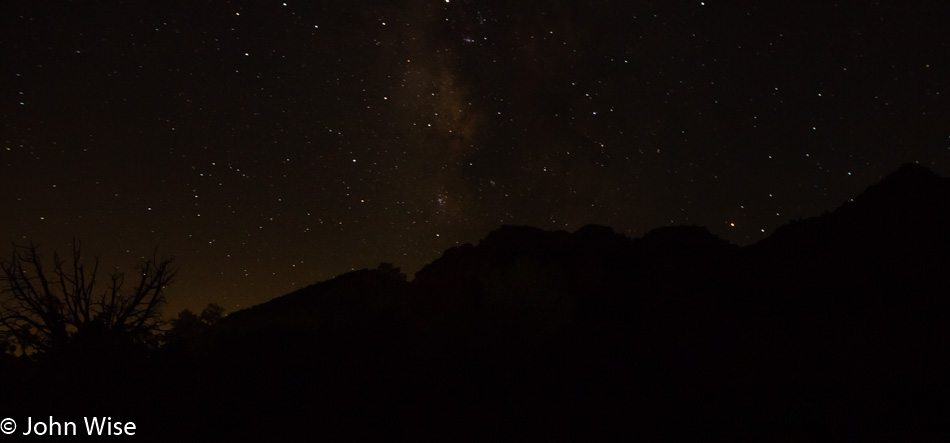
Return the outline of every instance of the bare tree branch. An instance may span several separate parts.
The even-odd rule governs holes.
[[[171,258],[159,259],[155,256],[142,262],[136,270],[139,274],[138,284],[128,292],[123,290],[125,274],[117,271],[110,274],[109,285],[98,297],[94,296],[99,261],[96,257],[91,271],[88,275],[82,261],[79,242],[74,240],[71,261],[67,262],[54,253],[52,273],[45,270],[38,244],[16,245],[10,259],[0,261],[0,283],[4,284],[0,297],[0,334],[8,336],[25,352],[43,352],[68,346],[74,336],[93,330],[116,335],[123,335],[133,340],[143,340],[160,328],[161,307],[165,302],[164,288],[170,284],[176,273]]]

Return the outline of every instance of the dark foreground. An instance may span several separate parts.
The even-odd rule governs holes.
[[[663,228],[634,241],[594,225],[572,234],[506,226],[492,233],[478,245],[451,249],[409,281],[392,269],[356,271],[231,315],[207,333],[150,352],[116,343],[80,346],[34,363],[7,357],[0,366],[1,413],[22,425],[9,439],[22,439],[26,418],[77,422],[79,436],[85,435],[84,416],[135,422],[137,441],[255,441],[509,440],[538,441],[635,439],[639,441],[943,441],[946,435],[950,329],[947,298],[950,294],[950,192],[945,179],[908,166],[832,213],[787,225],[759,244],[742,248],[721,241],[700,227]]]

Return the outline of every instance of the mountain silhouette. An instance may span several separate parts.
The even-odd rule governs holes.
[[[750,256],[759,261],[759,268],[773,277],[784,276],[788,279],[794,276],[804,282],[841,286],[892,284],[913,287],[946,287],[948,283],[942,276],[950,260],[950,179],[938,176],[925,167],[914,164],[905,164],[896,171],[833,211],[811,218],[784,225],[767,238],[749,248]]]
[[[950,405],[946,399],[950,336],[946,299],[950,283],[950,180],[909,163],[833,211],[787,224],[759,243],[740,248],[697,226],[663,227],[633,239],[602,226],[588,225],[572,233],[521,226],[502,226],[477,243],[450,248],[408,281],[390,265],[348,273],[229,315],[203,335],[166,346],[152,357],[150,370],[163,375],[147,391],[159,404],[148,417],[161,430],[154,439],[300,439],[302,435],[339,440],[376,441],[397,439],[471,441],[494,439],[543,440],[612,439],[738,441],[839,439],[846,440],[938,439]]]
[[[287,388],[304,399],[318,397],[335,407],[320,410],[343,434],[373,421],[377,434],[357,434],[368,439],[396,436],[482,440],[493,436],[571,438],[624,434],[656,439],[703,437],[714,439],[804,438],[827,434],[860,439],[886,431],[898,433],[930,428],[947,405],[931,388],[946,378],[948,337],[943,300],[950,286],[945,270],[950,269],[950,181],[920,166],[907,164],[832,212],[787,224],[758,244],[739,248],[696,226],[663,227],[634,240],[603,226],[586,226],[573,233],[522,226],[500,226],[477,244],[452,247],[406,282],[378,270],[355,271],[228,316],[219,332],[203,346],[216,375],[234,366],[256,379],[294,380]],[[287,403],[284,394],[258,390],[249,397]],[[294,416],[296,410],[287,406],[278,416]],[[352,395],[370,400],[353,405]]]

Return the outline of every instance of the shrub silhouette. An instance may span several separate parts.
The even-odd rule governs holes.
[[[215,326],[223,317],[224,308],[215,303],[209,303],[207,307],[198,315],[194,314],[191,310],[187,309],[182,310],[175,319],[170,320],[171,329],[165,333],[165,340],[169,343],[173,343],[194,338],[208,331],[208,329]]]

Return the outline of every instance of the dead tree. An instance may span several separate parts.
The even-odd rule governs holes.
[[[106,288],[96,290],[99,259],[94,258],[91,269],[82,264],[79,243],[74,241],[70,260],[63,260],[54,252],[52,271],[46,270],[36,244],[22,245],[14,244],[11,259],[0,261],[0,280],[4,285],[0,298],[0,333],[7,333],[23,353],[44,352],[65,348],[78,334],[109,334],[143,342],[151,335],[157,332],[161,322],[161,308],[165,301],[165,289],[176,273],[171,258],[143,260],[136,270],[134,287],[129,290],[125,289],[125,273],[117,271],[110,273]]]

